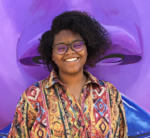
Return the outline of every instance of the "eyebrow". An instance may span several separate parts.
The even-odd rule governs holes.
[[[85,40],[77,39],[75,40],[68,44],[70,44],[71,44],[76,41],[83,41]],[[58,43],[54,45],[51,46],[54,46],[60,44],[64,44],[69,45],[67,44],[62,42]]]

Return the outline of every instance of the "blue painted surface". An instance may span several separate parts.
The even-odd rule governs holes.
[[[124,106],[126,113],[127,122],[128,128],[128,134],[129,138],[150,138],[150,114],[149,114],[136,104],[128,99],[124,96],[122,94],[122,98],[123,100]],[[11,124],[2,130],[0,130],[0,138],[6,138],[10,129],[11,125]],[[1,136],[4,135],[6,136]]]
[[[6,138],[9,132],[11,125],[12,124],[9,125],[2,130],[0,130],[0,138]]]
[[[137,138],[150,138],[150,114],[149,114],[136,104],[128,99],[122,95],[122,99],[123,99],[124,106],[126,113],[127,122],[128,128],[128,134],[130,137],[137,136],[139,137]]]

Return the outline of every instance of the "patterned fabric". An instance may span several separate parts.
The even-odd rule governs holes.
[[[25,90],[21,97],[21,99],[18,104],[16,110],[14,119],[9,133],[8,138],[71,138],[127,138],[127,127],[125,113],[121,96],[117,90],[111,83],[99,80],[86,71],[84,73],[88,76],[88,80],[83,88],[81,95],[80,102],[76,101],[75,97],[71,94],[65,85],[59,80],[55,71],[52,71],[49,76],[45,79],[41,81],[37,82]]]

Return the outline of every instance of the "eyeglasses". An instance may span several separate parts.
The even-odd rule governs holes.
[[[76,40],[74,41],[70,44],[60,43],[52,46],[53,49],[55,53],[61,55],[65,54],[68,50],[69,46],[73,51],[78,52],[82,51],[84,47],[84,43],[86,43],[82,40]]]

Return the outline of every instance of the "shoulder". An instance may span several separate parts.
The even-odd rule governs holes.
[[[42,86],[42,81],[37,81],[39,82],[36,82],[27,88],[23,93],[21,97],[21,100],[27,102],[29,104],[30,104],[35,108],[37,108],[37,103],[40,104],[42,104],[42,97],[43,93]]]
[[[116,87],[111,83],[107,81],[101,80],[99,80],[99,84],[107,88],[108,91],[114,93],[118,93],[118,91]]]
[[[30,112],[32,114],[36,114],[37,110],[38,110],[38,106],[36,105],[43,105],[42,102],[42,94],[41,94],[42,92],[41,81],[37,82],[36,82],[30,86],[25,90],[21,96],[21,97],[17,105],[16,112],[21,114],[22,112],[22,114],[27,111],[28,111],[28,113]]]
[[[102,85],[106,87],[104,88],[106,88],[109,95],[111,101],[115,101],[118,105],[122,99],[121,96],[121,95],[118,89],[111,83],[107,81],[100,80],[98,81],[104,84]]]
[[[104,86],[106,88],[110,91],[111,90],[115,90],[113,91],[117,90],[115,86],[111,83],[110,82],[98,79],[100,85]]]
[[[37,82],[36,82],[27,88],[24,93],[25,93],[28,98],[31,99],[35,100],[35,99],[39,94],[42,90],[42,85],[41,81]]]

